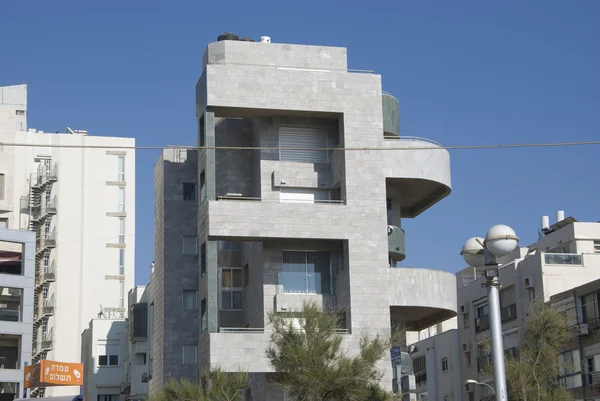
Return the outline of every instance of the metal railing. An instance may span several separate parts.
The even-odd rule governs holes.
[[[264,333],[264,328],[242,328],[226,327],[222,327],[220,328],[219,329],[219,333]]]
[[[264,202],[279,203],[293,203],[316,204],[343,204],[346,202],[343,200],[292,200],[270,199],[263,199],[260,197],[251,197],[231,195],[220,195],[222,196],[217,196],[216,200],[223,200],[246,201]]]
[[[50,214],[56,214],[57,210],[57,197],[56,195],[48,202],[42,202],[41,209],[41,216],[43,217]]]
[[[333,279],[331,276],[329,282],[329,287],[321,289],[320,293],[317,289],[311,290],[308,285],[308,279],[311,274],[307,273],[277,272],[277,279],[276,294],[280,295],[284,294],[289,295],[335,295],[335,289],[333,285]],[[286,282],[289,284],[293,283],[296,284],[304,277],[304,286],[303,290],[294,285],[294,290],[286,289]],[[321,282],[321,288],[326,283]],[[316,273],[312,273],[313,277]]]
[[[56,277],[55,273],[56,271],[56,265],[55,261],[53,261],[50,266],[42,268],[41,267],[37,273],[38,285],[41,285],[47,282],[51,282],[55,281]]]
[[[46,165],[42,164],[38,167],[37,174],[37,185],[42,186],[49,182],[53,182],[57,180],[58,174],[58,163],[51,163],[50,165]]]
[[[54,248],[56,245],[56,237],[57,233],[55,228],[51,233],[45,234],[41,234],[39,239],[38,240],[38,252],[41,252],[48,248]]]
[[[583,258],[582,254],[575,254],[553,253],[545,253],[544,258],[545,264],[560,265],[583,265]]]
[[[41,310],[41,314],[42,316],[47,315],[45,316],[54,314],[55,304],[55,299],[53,294],[52,297],[48,299],[44,299],[42,303]]]

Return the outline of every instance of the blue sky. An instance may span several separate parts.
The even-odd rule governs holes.
[[[48,131],[65,128],[88,129],[91,135],[134,136],[138,145],[194,144],[196,134],[194,88],[201,71],[201,58],[205,45],[225,30],[256,38],[267,34],[276,42],[347,46],[350,68],[372,69],[383,76],[383,87],[401,101],[401,135],[427,137],[448,145],[600,140],[600,53],[598,49],[600,4],[597,0],[561,1],[552,0],[487,2],[465,1],[348,1],[341,3],[306,0],[299,2],[270,1],[95,1],[0,1],[0,85],[20,84],[24,74],[29,88],[29,126]],[[492,150],[456,150],[451,152],[453,190],[450,196],[413,220],[405,220],[408,256],[403,265],[456,271],[464,266],[459,253],[465,238],[484,234],[489,227],[500,222],[513,226],[525,245],[536,240],[540,217],[560,209],[580,220],[599,221],[600,173],[599,146],[561,148]],[[136,284],[146,284],[153,255],[153,168],[158,151],[137,151],[137,193]]]

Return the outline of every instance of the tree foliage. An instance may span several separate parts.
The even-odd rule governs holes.
[[[572,401],[573,397],[570,392],[560,386],[556,379],[559,372],[558,355],[569,340],[570,332],[564,316],[557,310],[545,305],[535,305],[530,312],[530,318],[526,326],[525,339],[516,356],[505,358],[505,365],[508,391],[511,399],[522,401]]]
[[[270,317],[273,331],[271,339],[271,345],[267,350],[267,356],[276,373],[272,379],[285,389],[295,401],[382,401],[393,400],[392,395],[380,388],[379,383],[382,375],[376,365],[390,348],[390,340],[379,335],[362,337],[358,354],[350,356],[343,349],[342,345],[344,336],[337,333],[337,315],[320,310],[315,304],[306,303],[301,313],[295,314],[297,325],[288,317],[272,313]]]
[[[202,377],[199,383],[193,382],[186,380],[168,382],[160,391],[150,397],[150,401],[243,401],[243,391],[246,385],[248,375],[242,372],[238,373],[227,373],[217,369],[206,373]]]

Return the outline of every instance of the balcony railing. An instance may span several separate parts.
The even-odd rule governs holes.
[[[37,186],[41,187],[48,183],[57,181],[58,173],[58,163],[48,165],[42,164],[38,167],[37,176]]]
[[[48,202],[42,202],[41,209],[41,214],[42,218],[48,215],[52,215],[56,214],[57,210],[57,197],[56,195]]]
[[[488,330],[490,326],[489,321],[489,315],[483,315],[483,316],[476,318],[475,321],[476,332],[478,333],[482,331]]]
[[[502,323],[504,323],[513,320],[517,318],[517,308],[516,304],[511,304],[501,309],[501,319]]]
[[[50,248],[52,248],[56,247],[56,239],[57,233],[55,229],[50,233],[46,234],[41,234],[39,239],[38,240],[38,252],[42,252]]]
[[[37,287],[44,286],[56,280],[56,265],[54,260],[51,265],[46,268],[41,268],[37,273]]]
[[[220,328],[219,329],[219,333],[264,333],[264,328],[240,328],[226,327],[222,327]]]
[[[583,258],[581,254],[574,254],[552,253],[545,253],[544,258],[545,256],[545,264],[558,265],[583,265]]]
[[[277,284],[276,293],[279,295],[283,294],[292,295],[334,295],[335,291],[331,276],[328,281],[325,277],[321,276],[317,273],[293,272],[278,272],[277,277]]]

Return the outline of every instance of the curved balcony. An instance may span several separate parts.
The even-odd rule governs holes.
[[[387,196],[400,202],[402,217],[407,218],[415,217],[451,193],[450,160],[449,152],[436,142],[424,138],[408,137],[386,136],[384,142],[384,147],[391,149],[382,151],[385,165],[386,185]]]
[[[388,225],[388,251],[390,255],[395,261],[399,262],[405,259],[406,255],[405,244],[405,234],[404,230],[396,226]]]
[[[390,268],[390,314],[392,321],[400,321],[405,323],[407,328],[416,331],[426,328],[451,318],[457,316],[456,279],[454,274],[442,271],[418,268]]]

